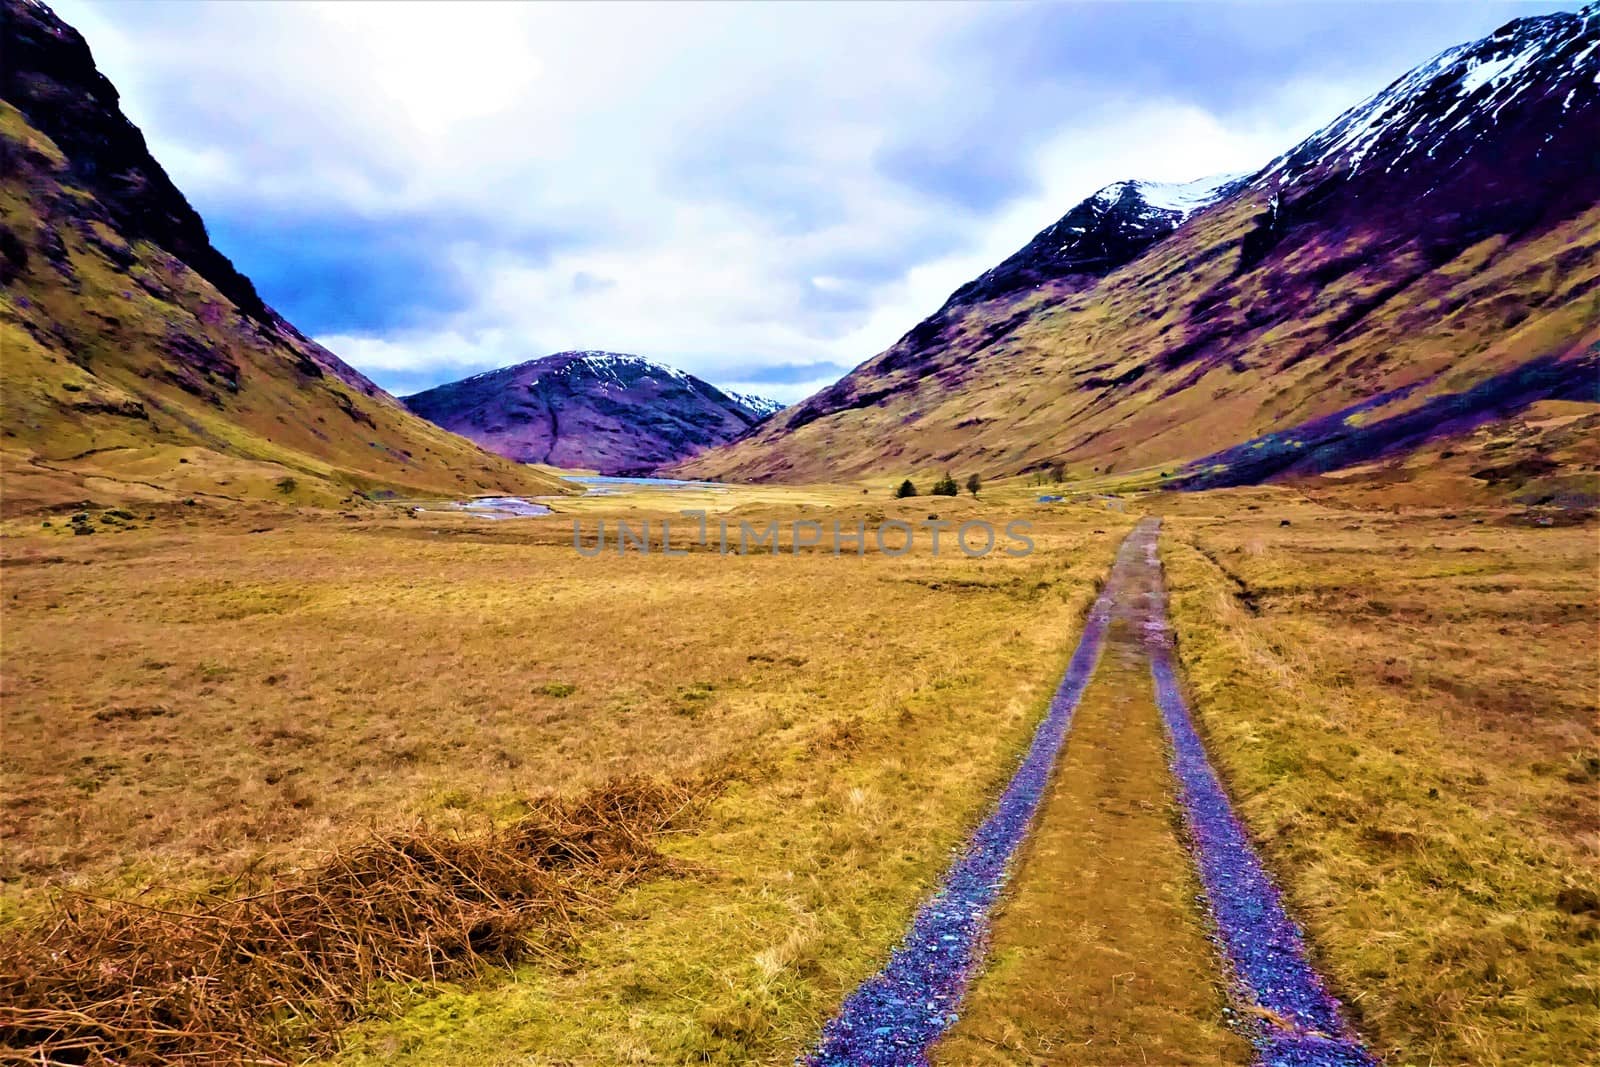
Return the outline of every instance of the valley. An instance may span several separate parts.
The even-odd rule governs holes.
[[[1600,4],[1524,16],[1412,57],[1331,121],[1283,121],[1295,141],[1195,180],[1109,179],[1090,158],[1032,241],[972,277],[971,249],[1063,161],[1040,149],[1009,173],[992,147],[1032,122],[1116,160],[1146,158],[1052,125],[1133,97],[1168,18],[1184,42],[1237,12],[1140,7],[1108,97],[1056,80],[1102,60],[1049,52],[1128,15],[1113,5],[927,5],[872,32],[873,63],[818,62],[864,5],[669,10],[549,8],[186,5],[180,29],[161,6],[77,6],[129,83],[125,104],[82,34],[37,0],[0,1],[0,1064],[615,1067],[619,1064],[1542,1067],[1600,1061],[1600,184]],[[1276,62],[1274,109],[1305,109],[1295,71],[1344,91],[1387,7],[1303,55],[1287,46],[1338,11],[1291,7],[1218,35],[1243,70]],[[1260,117],[1186,82],[1206,138],[1253,146]],[[971,52],[996,64],[961,75],[956,108],[933,107],[935,74]],[[840,127],[838,116],[911,86],[899,120]],[[1030,62],[1050,114],[1027,111],[1000,75]],[[1134,133],[1184,157],[1185,119]],[[217,240],[150,146],[199,188]],[[698,54],[707,39],[750,61],[752,72]],[[1026,34],[1004,20],[1059,19],[1053,31]],[[715,90],[677,102],[702,66]],[[284,105],[305,76],[315,106]],[[748,104],[757,129],[719,125]]]

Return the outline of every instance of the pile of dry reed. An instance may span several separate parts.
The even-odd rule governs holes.
[[[165,906],[76,894],[62,895],[47,916],[0,933],[0,1062],[46,1064],[284,1063],[329,1046],[340,1028],[422,981],[464,979],[535,953],[555,951],[572,936],[574,922],[630,882],[669,866],[654,842],[691,801],[689,789],[628,780],[571,800],[545,801],[513,825],[474,836],[451,835],[419,826],[337,851],[317,867],[247,883],[192,904]]]

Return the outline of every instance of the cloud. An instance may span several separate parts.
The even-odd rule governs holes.
[[[965,281],[999,261],[1097,187],[1129,176],[1169,181],[1258,166],[1427,55],[1527,11],[1504,4],[1243,6],[1142,4],[835,5],[193,4],[60,0],[57,10],[83,32],[158,156],[265,297],[333,350],[398,393],[570,347],[640,352],[724,385],[797,399],[889,345]]]
[[[845,373],[851,368],[831,361],[821,361],[803,364],[792,364],[754,365],[743,367],[726,368],[722,373],[739,381],[762,386],[795,386],[817,381],[832,381]]]
[[[227,252],[275,306],[302,330],[312,334],[376,331],[417,326],[471,310],[475,296],[471,272],[463,267],[485,246],[514,247],[525,262],[542,264],[568,239],[557,233],[525,232],[519,235],[484,226],[480,220],[409,212],[378,218],[333,213],[325,215],[301,214],[279,208],[252,213],[222,211],[207,224],[213,242]],[[612,282],[580,272],[571,279],[574,291],[600,291]]]
[[[578,295],[603,292],[618,285],[615,279],[597,276],[586,271],[580,270],[573,274],[571,282],[573,292]]]

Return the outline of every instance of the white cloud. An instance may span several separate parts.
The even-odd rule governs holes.
[[[1088,193],[1122,177],[1175,180],[1256,167],[1397,72],[1390,57],[1333,76],[1309,62],[1273,80],[1270,100],[1248,95],[1225,111],[1126,82],[1119,70],[1029,70],[1010,55],[987,55],[981,35],[1043,10],[1009,5],[632,5],[157,3],[134,5],[63,0],[57,10],[83,31],[164,165],[207,217],[356,218],[369,224],[425,217],[459,230],[425,249],[424,260],[459,270],[470,295],[465,305],[399,309],[394,326],[360,331],[303,322],[329,347],[379,380],[418,382],[579,346],[639,352],[713,379],[758,364],[857,363],[887,346],[962,283],[1006,256]],[[1180,78],[1223,79],[1229,71],[1153,38],[1146,52]],[[792,402],[821,381],[764,390]],[[1130,35],[1149,19],[1136,10],[1125,15]]]
[[[596,347],[643,352],[720,382],[723,369],[759,360],[777,363],[828,360],[849,366],[877,353],[941,304],[951,291],[1017,249],[1063,210],[1107,183],[1131,174],[1162,181],[1262,165],[1298,131],[1276,127],[1230,132],[1214,117],[1191,107],[1140,103],[1052,139],[1038,150],[1032,167],[1040,192],[1012,203],[993,218],[960,223],[969,230],[960,251],[909,266],[902,275],[875,285],[872,305],[842,317],[847,327],[827,334],[806,311],[806,288],[837,294],[848,284],[833,276],[795,277],[792,260],[813,261],[848,252],[862,237],[891,226],[905,232],[927,223],[900,193],[865,182],[847,200],[848,219],[812,233],[785,236],[765,226],[762,219],[712,205],[680,205],[671,225],[655,233],[634,230],[625,246],[583,248],[535,265],[485,252],[459,262],[477,296],[473,306],[432,327],[369,346],[359,337],[323,337],[323,343],[373,372],[434,366],[471,367],[507,363],[562,349]],[[615,283],[597,292],[574,293],[571,280],[577,273],[606,277]],[[827,381],[768,387],[780,399],[794,402]]]

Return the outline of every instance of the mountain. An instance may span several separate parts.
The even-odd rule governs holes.
[[[1124,180],[1097,191],[1003,262],[954,292],[940,313],[1038,287],[1042,283],[1081,276],[1085,285],[1134,259],[1159,240],[1171,234],[1189,216],[1220,199],[1239,186],[1244,175],[1222,175],[1176,184]]]
[[[261,496],[305,502],[336,502],[356,490],[435,494],[560,491],[565,483],[505,461],[416,417],[376,385],[293,327],[264,302],[251,283],[210,241],[202,220],[151,154],[142,135],[119,109],[117,89],[98,71],[83,37],[34,0],[0,0],[0,349],[4,350],[0,436],[8,512],[56,507],[71,501],[166,500]]]
[[[436,387],[403,400],[413,412],[512,460],[619,475],[646,473],[742,435],[782,405],[762,398],[728,394],[693,376],[634,355],[592,351],[558,353]]]
[[[1027,473],[1059,461],[1083,473],[1160,467],[1186,485],[1220,485],[1327,469],[1415,447],[1420,441],[1509,416],[1544,397],[1595,401],[1600,368],[1600,4],[1579,11],[1515,20],[1482,40],[1452,48],[1403,76],[1250,176],[1169,190],[1132,181],[1110,186],[1078,205],[1011,258],[955,292],[940,310],[833,386],[776,415],[747,437],[680,465],[687,474],[742,479],[809,480],[951,468],[994,476]]]
[[[724,390],[725,395],[749,412],[759,421],[771,416],[784,408],[784,404],[770,398],[728,390]]]

